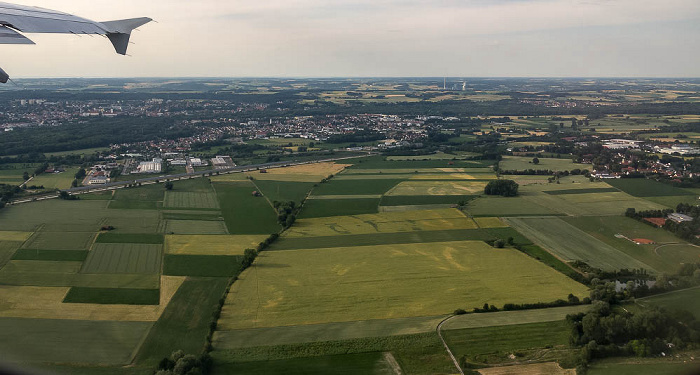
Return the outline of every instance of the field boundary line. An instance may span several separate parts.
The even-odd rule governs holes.
[[[445,319],[439,323],[436,329],[438,335],[444,347],[449,355],[455,366],[458,370],[461,375],[465,375],[456,358],[452,352],[443,336],[441,331],[444,324],[450,320],[456,317],[456,314]]]

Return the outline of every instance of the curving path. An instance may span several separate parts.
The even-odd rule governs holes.
[[[442,326],[450,320],[456,317],[456,314],[441,321],[436,330],[439,337],[444,347],[448,353],[453,362],[455,366],[458,370],[460,375],[465,375],[463,371],[460,366],[458,361],[452,352],[441,333]]]

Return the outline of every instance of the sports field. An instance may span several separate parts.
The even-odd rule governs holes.
[[[421,196],[424,195],[467,195],[482,194],[487,183],[475,181],[405,181],[400,183],[386,194],[389,195],[407,196],[416,195]]]
[[[383,213],[306,219],[299,219],[291,229],[284,234],[285,237],[311,237],[379,233],[407,232],[429,230],[476,229],[476,224],[459,211],[455,209],[444,209],[440,210],[409,211],[401,212],[387,212]]]
[[[165,245],[166,253],[171,254],[208,255],[243,255],[245,249],[255,248],[269,236],[263,235],[166,235]]]
[[[625,268],[640,268],[651,269],[651,267],[600,241],[558,218],[507,218],[506,222],[538,245],[567,261],[581,260],[594,267],[610,271]]]
[[[570,293],[582,296],[586,293],[586,288],[522,253],[507,249],[495,249],[480,241],[321,249],[311,250],[262,252],[254,267],[244,272],[234,285],[227,299],[220,324],[222,330],[293,325],[437,315],[448,313],[459,307],[468,308],[480,306],[484,303],[496,304],[547,301],[563,298]]]

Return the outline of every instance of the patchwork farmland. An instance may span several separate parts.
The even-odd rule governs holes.
[[[3,343],[22,330],[29,332],[21,346],[0,348],[16,362],[45,366],[66,373],[150,374],[175,349],[194,354],[211,349],[215,374],[255,374],[277,372],[305,374],[346,373],[397,374],[455,374],[455,366],[436,332],[438,325],[448,347],[463,363],[485,368],[484,373],[501,374],[500,364],[510,371],[572,373],[558,365],[575,354],[568,344],[567,315],[589,311],[586,305],[474,314],[474,309],[501,309],[508,305],[581,301],[591,293],[572,261],[582,261],[606,271],[640,267],[654,274],[670,272],[699,251],[661,229],[655,229],[623,216],[625,208],[660,209],[667,206],[647,199],[648,191],[570,176],[553,183],[535,176],[513,176],[522,183],[519,196],[510,198],[483,195],[487,182],[502,178],[491,167],[495,162],[438,156],[429,159],[372,157],[349,160],[342,164],[322,163],[174,182],[172,191],[160,184],[122,189],[113,194],[72,201],[53,200],[9,207],[0,212],[0,324]],[[277,218],[288,202],[299,209],[291,226]],[[566,159],[542,163],[558,170],[581,167]],[[243,264],[249,249],[263,249],[247,270]],[[658,244],[638,246],[626,238],[648,238]],[[524,166],[524,160],[507,158],[504,165]],[[457,310],[470,313],[450,318]],[[676,189],[664,193],[682,196]],[[114,343],[108,347],[99,337]]]

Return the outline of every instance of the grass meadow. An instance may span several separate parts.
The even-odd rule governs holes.
[[[0,318],[0,350],[3,354],[3,361],[13,360],[25,363],[53,362],[78,364],[83,363],[97,363],[107,365],[125,365],[130,362],[134,352],[153,324],[152,322],[125,322],[103,321],[35,319],[8,318]]]
[[[508,218],[506,222],[541,247],[551,252],[566,261],[573,261],[578,260],[583,261],[594,267],[610,271],[625,268],[641,268],[650,269],[651,267],[603,242],[589,235],[559,218]]]
[[[104,244],[96,244],[90,252],[81,269],[81,273],[134,274],[159,274],[161,266],[162,245],[121,243],[111,244]]]
[[[265,197],[253,197],[252,192],[256,190],[255,186],[249,181],[232,183],[214,183],[215,188],[229,234],[268,234],[277,233],[281,228],[277,223],[276,212]]]
[[[570,171],[574,169],[586,169],[591,170],[593,165],[587,164],[578,164],[569,159],[539,158],[539,163],[537,164],[532,163],[533,158],[529,157],[504,156],[502,161],[498,164],[501,170],[510,171],[521,171],[530,169],[537,170],[564,171]]]

